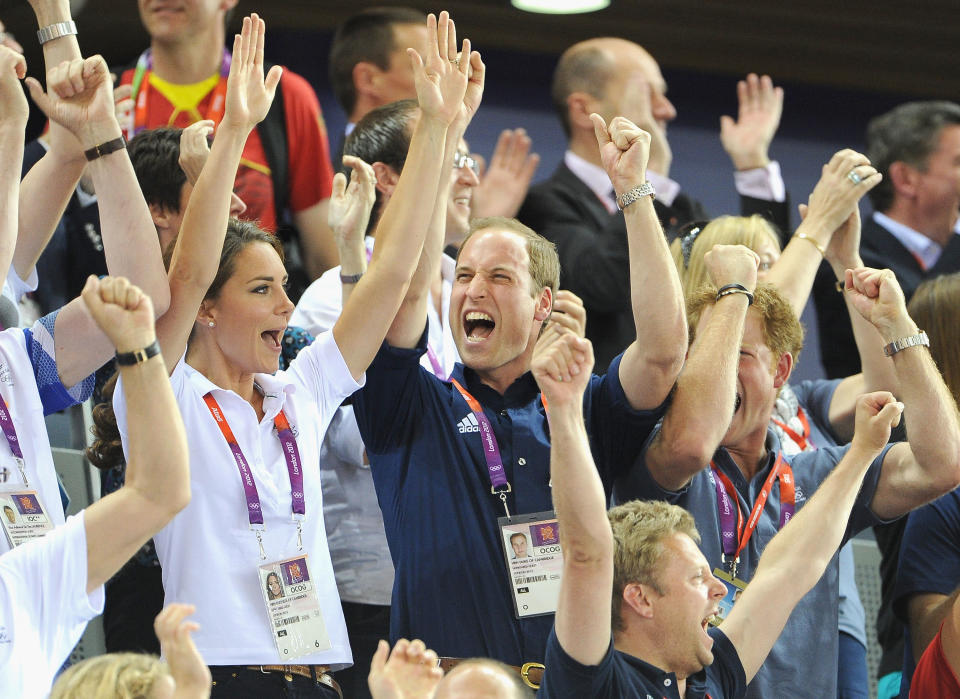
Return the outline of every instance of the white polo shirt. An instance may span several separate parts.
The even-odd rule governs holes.
[[[29,330],[13,328],[0,332],[0,393],[9,410],[23,457],[26,485],[6,437],[0,433],[0,499],[5,502],[4,493],[14,489],[29,489],[37,491],[47,513],[55,527],[64,524],[64,513],[44,416],[86,399],[92,391],[94,378],[92,374],[70,389],[63,386],[57,373],[55,355],[54,328],[58,311],[39,319]],[[0,555],[10,550],[6,537],[0,531]]]
[[[195,603],[200,630],[194,634],[195,643],[209,665],[254,665],[283,663],[276,649],[257,572],[258,565],[297,555],[297,527],[291,516],[291,486],[284,456],[272,422],[282,407],[296,437],[304,472],[305,515],[302,537],[332,648],[293,660],[297,663],[330,665],[335,669],[351,664],[352,658],[328,549],[323,522],[319,462],[320,447],[325,430],[341,401],[364,384],[353,380],[331,333],[324,333],[300,353],[288,370],[272,376],[258,373],[255,380],[264,392],[264,419],[258,423],[253,407],[232,391],[220,389],[181,359],[170,379],[186,427],[190,452],[192,501],[154,540],[161,565],[166,604],[173,602]],[[266,528],[262,539],[268,561],[261,561],[256,535],[249,528],[246,501],[235,459],[202,397],[212,391],[254,475]],[[126,452],[127,415],[121,385],[114,394],[115,412]]]
[[[23,699],[47,697],[56,674],[82,635],[88,621],[102,612],[104,600],[103,586],[87,595],[87,553],[84,517],[82,511],[45,537],[22,545],[0,556],[0,696]]]

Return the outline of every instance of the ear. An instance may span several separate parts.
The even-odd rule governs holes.
[[[553,296],[550,287],[545,287],[541,292],[537,301],[534,317],[536,321],[543,322],[550,316],[553,306]]]
[[[630,583],[625,586],[622,594],[623,602],[621,614],[628,608],[635,614],[641,618],[652,619],[654,615],[654,598],[659,596],[653,588],[649,586],[637,583]]]
[[[594,128],[590,118],[590,114],[595,111],[594,106],[597,102],[596,98],[584,92],[572,92],[566,99],[569,120],[572,130],[588,130],[592,135]]]
[[[171,213],[168,208],[160,204],[154,203],[150,203],[148,206],[153,222],[158,231],[169,229],[171,224]]]
[[[356,93],[368,96],[375,94],[376,90],[376,79],[380,70],[376,65],[370,62],[362,61],[355,64],[352,70],[352,79],[354,87]]]
[[[376,189],[382,194],[386,196],[391,196],[395,189],[399,179],[399,174],[391,166],[379,161],[377,161],[372,164],[376,178]]]
[[[209,327],[209,322],[212,321],[216,322],[213,300],[205,299],[201,302],[197,315],[196,322],[204,327]]]
[[[230,10],[237,6],[239,0],[221,0],[220,5],[221,9],[225,12]]]
[[[888,174],[895,193],[901,196],[912,200],[916,195],[921,173],[918,169],[902,161],[896,161],[889,166],[888,170]]]
[[[780,357],[775,368],[774,379],[774,387],[778,389],[787,383],[794,364],[794,360],[790,352],[785,352]]]

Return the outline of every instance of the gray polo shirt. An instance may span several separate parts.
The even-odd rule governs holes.
[[[837,624],[838,604],[838,559],[835,555],[821,580],[798,604],[764,664],[748,687],[747,698],[784,697],[819,699],[836,696],[838,644]],[[637,464],[614,488],[614,500],[620,502],[635,498],[665,500],[684,507],[694,516],[701,538],[700,547],[712,568],[723,568],[717,494],[706,469],[701,471],[679,492],[664,491],[652,478],[644,461],[645,452],[660,429],[659,425],[646,443]],[[841,459],[850,446],[822,448],[785,457],[792,467],[796,486],[796,509],[800,509]],[[714,454],[714,460],[720,470],[728,476],[736,488],[739,505],[745,519],[749,514],[779,452],[779,441],[773,430],[768,428],[767,438],[768,460],[749,483],[723,447]],[[779,528],[780,504],[779,481],[773,487],[755,531],[740,557],[738,576],[748,583],[754,574],[761,554]],[[881,521],[869,509],[889,444],[870,466],[850,517],[844,541],[860,531]]]

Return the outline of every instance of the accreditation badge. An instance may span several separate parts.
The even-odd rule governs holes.
[[[748,584],[740,579],[732,576],[727,572],[719,568],[715,568],[712,575],[723,582],[727,589],[726,595],[719,601],[718,606],[719,612],[709,622],[711,626],[719,626],[733,608],[735,604],[739,599],[741,594]]]
[[[522,618],[552,614],[556,612],[560,590],[563,562],[560,544],[558,523],[554,512],[549,511],[508,517],[498,517],[508,572],[510,576],[512,597],[517,618]]]
[[[6,538],[11,548],[32,540],[40,538],[53,529],[53,525],[42,505],[37,492],[30,490],[19,490],[15,491],[0,491],[0,518]]]
[[[259,566],[258,571],[260,582],[275,641],[281,660],[285,662],[290,659],[329,649],[331,645],[327,633],[317,593],[308,568],[307,554]]]

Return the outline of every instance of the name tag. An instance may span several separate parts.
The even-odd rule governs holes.
[[[498,518],[498,524],[501,529],[505,557],[511,583],[511,593],[517,618],[522,618],[552,614],[556,612],[559,597],[563,563],[559,537],[558,523],[554,512],[549,511],[515,516]]]
[[[727,594],[719,601],[718,605],[719,613],[713,618],[709,622],[711,626],[719,626],[733,608],[735,604],[739,599],[740,595],[747,585],[747,583],[740,579],[732,576],[727,572],[719,568],[714,568],[713,575],[726,585],[727,590]]]
[[[317,593],[310,575],[306,555],[295,557],[259,566],[258,572],[268,615],[270,619],[275,643],[282,661],[329,649],[331,645],[327,633]]]
[[[53,525],[43,507],[36,491],[28,490],[0,491],[0,518],[7,541],[12,548],[31,540],[41,538],[49,531],[53,529]]]

